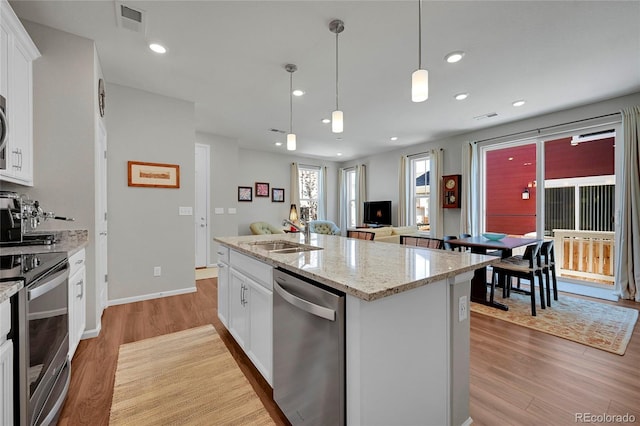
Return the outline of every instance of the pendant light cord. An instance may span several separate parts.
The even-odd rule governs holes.
[[[339,110],[338,103],[338,59],[338,37],[339,33],[337,31],[336,34],[336,82],[336,110]]]
[[[422,31],[421,27],[422,5],[422,0],[419,0],[419,22],[418,29],[419,27],[418,36],[418,47],[419,45],[418,52],[419,60],[418,69],[422,69],[421,62],[422,42],[422,36],[421,38]]]
[[[292,128],[292,110],[293,112],[292,105],[292,77],[293,73],[291,71],[290,73],[290,132],[288,133],[292,134],[293,133]]]

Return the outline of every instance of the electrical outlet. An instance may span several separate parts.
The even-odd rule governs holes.
[[[467,319],[468,315],[468,309],[467,296],[465,295],[466,296],[461,296],[459,299],[459,322],[461,322]]]
[[[161,276],[161,267],[159,266],[155,266],[153,272],[154,277],[158,277]]]

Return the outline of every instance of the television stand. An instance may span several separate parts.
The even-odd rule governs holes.
[[[371,228],[378,228],[392,226],[392,225],[371,224],[370,224],[365,224],[357,226],[356,225],[356,229]]]

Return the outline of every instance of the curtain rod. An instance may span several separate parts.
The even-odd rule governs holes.
[[[546,130],[552,129],[556,127],[567,126],[567,125],[576,124],[588,121],[619,115],[622,113],[617,112],[615,113],[605,114],[603,115],[589,118],[562,123],[530,130],[518,132],[490,138],[476,141],[472,143],[480,143],[500,139],[512,137],[527,134],[533,132],[537,132],[539,135],[541,131]]]
[[[419,152],[421,153],[410,154],[412,155],[407,155],[407,158],[409,158],[422,155],[429,154],[431,153],[429,152]],[[439,148],[440,151],[444,151],[444,148]]]

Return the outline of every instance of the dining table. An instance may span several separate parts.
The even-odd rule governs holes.
[[[472,253],[483,254],[491,254],[487,251],[494,250],[499,251],[501,258],[512,257],[513,249],[525,246],[539,242],[541,240],[534,238],[528,238],[516,236],[507,236],[499,240],[493,240],[480,236],[473,236],[469,237],[453,239],[446,242],[455,247],[469,247]],[[507,311],[509,306],[489,299],[487,293],[487,280],[486,276],[487,270],[485,267],[475,270],[473,278],[471,282],[471,301]]]

